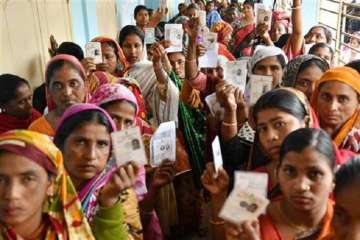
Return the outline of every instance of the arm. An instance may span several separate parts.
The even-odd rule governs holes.
[[[291,15],[293,26],[293,32],[291,35],[290,39],[291,49],[293,53],[298,53],[301,51],[303,43],[303,23],[301,13],[301,0],[293,0],[292,17]]]

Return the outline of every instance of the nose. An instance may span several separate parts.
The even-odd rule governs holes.
[[[63,89],[63,94],[66,96],[70,96],[72,94],[72,90],[70,86],[65,86]]]
[[[96,154],[97,150],[96,152],[96,148],[95,144],[91,144],[87,149],[86,153],[85,153],[87,160],[91,161],[96,159],[96,155],[98,154]]]
[[[265,73],[264,75],[267,76],[272,76],[272,72],[270,67],[266,67],[264,74]]]
[[[279,139],[279,137],[276,131],[275,131],[271,129],[270,128],[267,132],[266,138],[268,142],[271,142],[275,141]]]
[[[116,126],[117,124],[117,129],[120,130],[124,130],[125,129],[125,125],[123,121],[121,121],[117,122]]]
[[[330,102],[329,109],[330,111],[334,111],[338,110],[339,104],[337,100],[335,99],[334,99]]]
[[[304,176],[300,176],[296,179],[295,180],[295,184],[294,189],[298,192],[305,192],[310,190],[310,184],[306,177]]]
[[[21,196],[20,192],[21,192],[19,184],[18,184],[13,181],[9,183],[8,184],[5,191],[5,199],[10,200],[15,200],[20,198]]]

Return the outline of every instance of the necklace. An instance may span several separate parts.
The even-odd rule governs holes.
[[[281,221],[282,222],[289,226],[291,228],[295,230],[295,239],[300,239],[305,238],[311,236],[316,233],[320,230],[320,226],[318,226],[311,228],[304,226],[299,225],[297,224],[291,219],[286,215],[281,207],[280,203],[279,202],[276,206],[276,210],[278,211]]]

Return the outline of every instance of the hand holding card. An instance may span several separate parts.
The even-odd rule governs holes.
[[[91,58],[93,59],[95,64],[99,64],[103,62],[102,58],[101,43],[99,42],[90,42],[85,45],[85,57],[87,58]]]
[[[223,160],[221,152],[221,148],[219,138],[217,135],[212,143],[213,161],[214,161],[215,173],[214,177],[215,179],[218,175],[218,173],[219,169],[223,166]]]

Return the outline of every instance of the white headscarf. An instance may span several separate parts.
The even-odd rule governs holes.
[[[253,70],[256,64],[262,60],[268,57],[271,57],[279,55],[283,57],[285,63],[287,64],[288,60],[285,54],[282,49],[279,48],[274,46],[268,46],[258,45],[255,50],[253,55],[249,62],[249,68],[248,72],[253,74]]]

